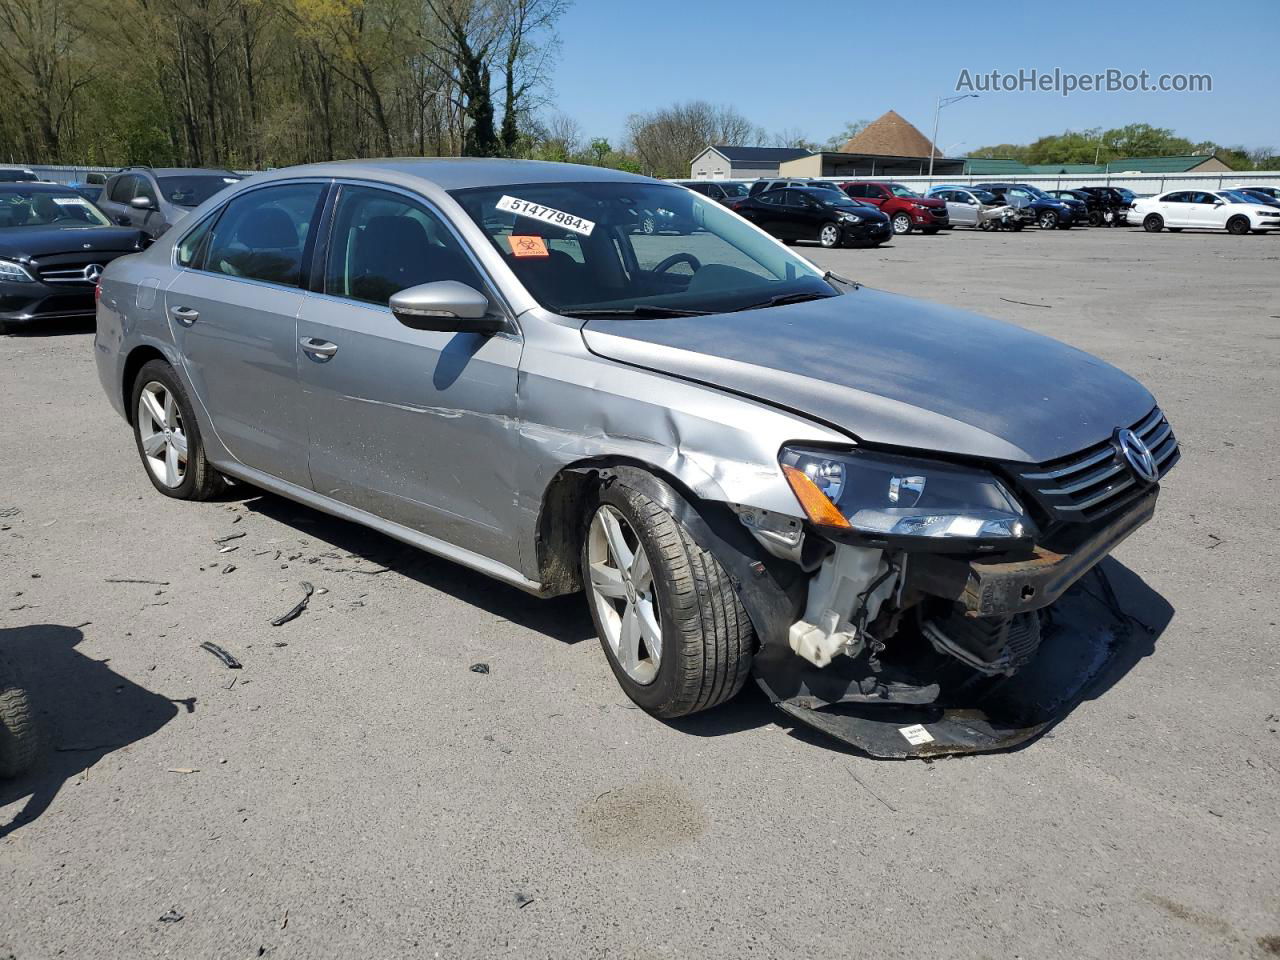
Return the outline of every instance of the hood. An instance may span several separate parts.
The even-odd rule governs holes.
[[[142,232],[134,228],[101,226],[71,227],[54,227],[25,226],[0,229],[0,255],[12,258],[37,258],[48,255],[100,251],[118,252],[132,252],[141,249]]]
[[[589,319],[581,329],[589,351],[607,358],[718,387],[794,411],[843,430],[861,442],[993,460],[1040,463],[1070,454],[1111,436],[1116,427],[1132,425],[1149,413],[1156,401],[1142,385],[1115,367],[1058,341],[997,320],[915,299],[862,288],[843,295],[794,305],[701,317],[662,319]]]
[[[910,203],[918,204],[925,207],[938,208],[945,207],[945,201],[937,198],[929,197],[920,197],[918,198],[898,198],[905,200]]]

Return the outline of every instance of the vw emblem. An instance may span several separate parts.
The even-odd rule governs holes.
[[[1131,429],[1117,429],[1115,436],[1116,442],[1126,461],[1137,477],[1149,484],[1154,483],[1158,480],[1158,470],[1154,457],[1143,441]]]
[[[84,277],[88,282],[97,284],[103,272],[103,266],[98,264],[89,264],[84,269]]]

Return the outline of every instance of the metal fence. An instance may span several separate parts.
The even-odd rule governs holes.
[[[1083,186],[1111,186],[1127,188],[1137,194],[1158,194],[1177,189],[1199,189],[1213,191],[1252,184],[1274,186],[1280,186],[1280,171],[1248,171],[1244,172],[1217,172],[1152,174],[1142,173],[1078,174],[1031,175],[1027,174],[948,175],[920,176],[833,176],[825,179],[840,181],[865,180],[901,183],[923,193],[935,185],[970,185],[982,183],[1012,182],[1029,184],[1044,190],[1071,189]],[[758,179],[783,179],[777,175]]]

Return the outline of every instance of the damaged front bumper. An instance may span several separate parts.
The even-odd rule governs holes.
[[[940,554],[910,554],[898,558],[901,577],[885,576],[895,562],[879,552],[840,544],[810,581],[802,616],[783,633],[765,634],[754,664],[758,683],[780,709],[802,722],[878,758],[902,758],[1003,750],[1035,737],[1065,712],[1111,657],[1128,624],[1116,609],[1080,615],[1084,594],[1070,589],[1154,513],[1157,487],[1066,555],[1037,548],[1031,558],[1004,562],[983,558],[967,560]],[[897,609],[896,630],[886,648],[849,602],[864,605],[868,598],[886,610]]]

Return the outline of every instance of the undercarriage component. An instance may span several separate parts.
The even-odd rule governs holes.
[[[925,621],[922,625],[922,632],[936,650],[954,657],[977,672],[990,676],[1014,674],[1033,659],[1040,644],[1041,636],[1039,613],[1034,611],[1010,616],[984,617],[967,617],[961,611],[953,609],[944,616]]]
[[[810,583],[803,618],[790,626],[788,638],[791,649],[814,665],[825,668],[839,652],[854,657],[863,650],[866,642],[864,627],[877,613],[881,604],[896,589],[895,569],[888,564],[883,551],[873,548],[856,547],[841,544],[827,557]]]

